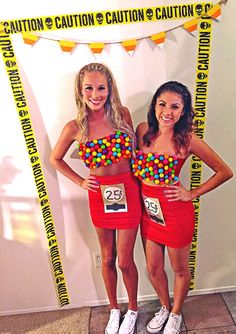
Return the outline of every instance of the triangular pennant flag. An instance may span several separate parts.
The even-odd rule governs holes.
[[[60,40],[59,43],[60,46],[63,51],[67,52],[71,52],[75,46],[77,44],[74,42],[64,40]]]
[[[197,32],[197,28],[198,20],[196,19],[194,19],[189,21],[185,23],[184,23],[183,27],[189,32],[193,35],[196,36]]]
[[[105,44],[106,43],[89,43],[89,46],[93,53],[98,54],[99,54],[103,51]]]
[[[221,8],[220,4],[217,4],[211,8],[207,13],[207,15],[215,19],[220,20],[221,20]]]
[[[150,37],[151,40],[156,44],[161,47],[162,46],[163,46],[166,36],[166,33],[165,32],[162,32],[155,34],[151,36]]]
[[[22,36],[25,43],[28,44],[32,45],[36,43],[39,38],[37,35],[28,33],[23,33]]]
[[[137,43],[137,40],[133,39],[135,40],[122,41],[124,42],[121,43],[122,45],[131,57],[134,54]]]

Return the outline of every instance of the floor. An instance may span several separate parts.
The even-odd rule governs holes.
[[[183,321],[181,333],[190,334],[236,334],[236,291],[232,292],[218,293],[213,294],[193,296],[187,297],[182,310]],[[135,334],[147,333],[146,328],[146,324],[154,315],[160,305],[158,299],[157,301],[139,302],[139,314]],[[91,312],[90,329],[89,334],[104,334],[104,330],[108,319],[109,313],[108,306],[99,306],[97,307],[92,307]],[[126,310],[127,304],[119,305],[123,314]]]

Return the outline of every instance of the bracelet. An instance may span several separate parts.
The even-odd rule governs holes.
[[[79,185],[81,187],[84,180],[82,177]]]

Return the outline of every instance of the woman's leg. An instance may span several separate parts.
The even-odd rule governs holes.
[[[136,266],[134,261],[133,254],[134,247],[137,233],[137,229],[129,229],[125,230],[118,230],[117,246],[118,260],[118,264],[120,269],[122,273],[124,283],[127,291],[129,302],[128,308],[131,310],[136,311],[138,307],[137,304],[137,298],[138,278],[138,274]]]
[[[174,284],[174,302],[172,310],[173,313],[178,314],[181,312],[181,308],[189,290],[190,282],[190,277],[189,262],[188,264],[189,259],[189,255],[191,244],[183,248],[179,249],[177,249],[168,247],[168,252],[172,269],[173,269],[175,275]]]
[[[116,231],[114,230],[108,229],[96,228],[96,230],[100,245],[102,260],[102,272],[103,278],[105,285],[111,309],[118,309],[117,296],[117,281],[116,258]]]
[[[165,255],[165,246],[157,243],[151,240],[143,239],[143,243],[145,251],[146,258],[147,264],[147,268],[152,285],[156,292],[160,300],[161,305],[166,307],[170,311],[170,300],[168,286],[168,280],[167,275],[164,269]]]

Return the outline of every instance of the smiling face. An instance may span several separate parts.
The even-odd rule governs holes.
[[[91,111],[100,111],[104,110],[104,106],[107,100],[107,98],[109,94],[108,84],[106,78],[101,73],[97,72],[86,72],[83,79],[82,85],[82,89],[81,94],[82,92],[83,99],[86,104]]]
[[[184,111],[184,104],[181,95],[178,94],[174,92],[168,91],[164,91],[164,92],[160,94],[156,101],[155,110],[156,117],[158,122],[159,122],[159,127],[174,127],[174,125],[178,122]]]

